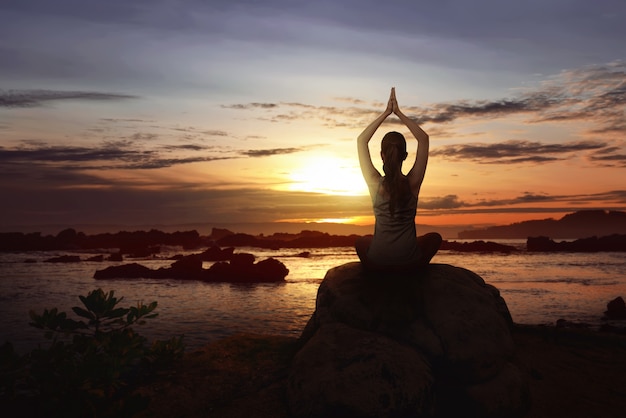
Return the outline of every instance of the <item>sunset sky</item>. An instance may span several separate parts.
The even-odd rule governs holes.
[[[622,0],[550,0],[511,1],[495,0],[380,1],[360,0],[247,0],[1,0],[0,9],[0,229],[5,232],[44,225],[166,225],[325,220],[364,224],[373,223],[371,205],[357,162],[356,137],[384,108],[392,85],[404,113],[420,122],[431,138],[431,153],[416,220],[419,224],[476,226],[555,217],[580,209],[626,210],[626,3]],[[381,128],[370,145],[378,168],[379,140],[388,129],[409,133],[393,116]],[[407,135],[412,154],[417,142]]]

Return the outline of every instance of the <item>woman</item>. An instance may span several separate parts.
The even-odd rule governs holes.
[[[423,181],[427,164],[429,147],[429,136],[419,126],[400,111],[395,95],[395,89],[392,88],[386,110],[379,116],[358,136],[357,143],[360,166],[372,200],[375,217],[375,229],[373,237],[363,237],[357,240],[355,245],[357,253],[363,265],[370,270],[403,272],[414,270],[428,264],[440,247],[443,238],[437,233],[431,233],[416,238],[415,219],[419,191]],[[383,165],[384,176],[374,167],[370,155],[368,144],[377,129],[392,112],[398,116],[418,141],[418,150],[414,164],[406,176],[401,171],[403,161],[407,158],[406,141],[403,135],[397,132],[388,132],[384,137],[381,144],[381,154]]]

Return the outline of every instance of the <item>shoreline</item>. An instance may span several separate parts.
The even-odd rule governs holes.
[[[69,228],[60,232],[55,236],[50,235],[44,236],[39,233],[0,232],[0,252],[64,251],[71,252],[90,250],[98,251],[107,250],[116,250],[120,262],[123,257],[138,258],[159,254],[162,246],[179,246],[186,250],[239,248],[243,247],[274,250],[285,249],[303,249],[345,247],[353,247],[357,239],[363,236],[358,234],[340,235],[311,230],[304,230],[297,233],[275,233],[271,235],[254,235],[226,230],[214,229],[210,235],[201,235],[195,230],[169,233],[157,230],[108,233],[89,235]],[[519,251],[548,253],[557,252],[589,253],[596,252],[626,252],[626,234],[614,233],[609,234],[581,235],[575,239],[557,241],[544,233],[525,236],[525,247],[500,243],[492,240],[508,241],[521,239],[501,237],[486,241],[479,237],[460,237],[456,239],[445,238],[441,244],[441,249],[462,252],[493,253],[510,253]],[[74,257],[59,262],[75,262],[81,260]]]
[[[256,417],[289,418],[285,393],[290,363],[297,348],[297,338],[271,335],[241,334],[221,339],[186,354],[183,361],[173,370],[157,377],[137,391],[152,399],[148,409],[138,416],[155,418],[179,415],[194,417],[212,415],[229,418],[250,416],[252,410]],[[573,418],[595,416],[616,417],[621,415],[626,407],[626,346],[626,335],[550,326],[514,325],[512,333],[517,350],[513,360],[528,376],[532,406],[528,418],[540,418],[566,416]]]

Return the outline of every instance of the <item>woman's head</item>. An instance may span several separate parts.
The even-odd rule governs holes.
[[[403,135],[399,132],[391,131],[384,135],[381,144],[381,157],[383,161],[383,169],[386,175],[392,175],[401,169],[402,163],[407,158],[406,141]]]
[[[404,137],[400,132],[387,132],[383,138],[381,145],[381,156],[383,160],[383,170],[385,174],[383,185],[390,198],[390,202],[389,209],[392,216],[394,215],[395,209],[403,198],[409,195],[406,193],[410,191],[406,178],[402,174],[401,170],[402,162],[407,158],[406,141]]]

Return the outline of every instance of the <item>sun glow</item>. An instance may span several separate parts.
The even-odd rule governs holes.
[[[293,170],[289,175],[290,182],[288,186],[288,190],[320,193],[336,195],[356,196],[363,195],[368,193],[367,188],[359,167],[355,166],[353,161],[332,156],[322,156],[305,160],[304,165]]]
[[[278,222],[303,223],[335,223],[340,224],[363,225],[372,225],[374,222],[374,216],[353,216],[355,217],[333,218],[306,218],[286,219],[282,219],[275,221]]]

